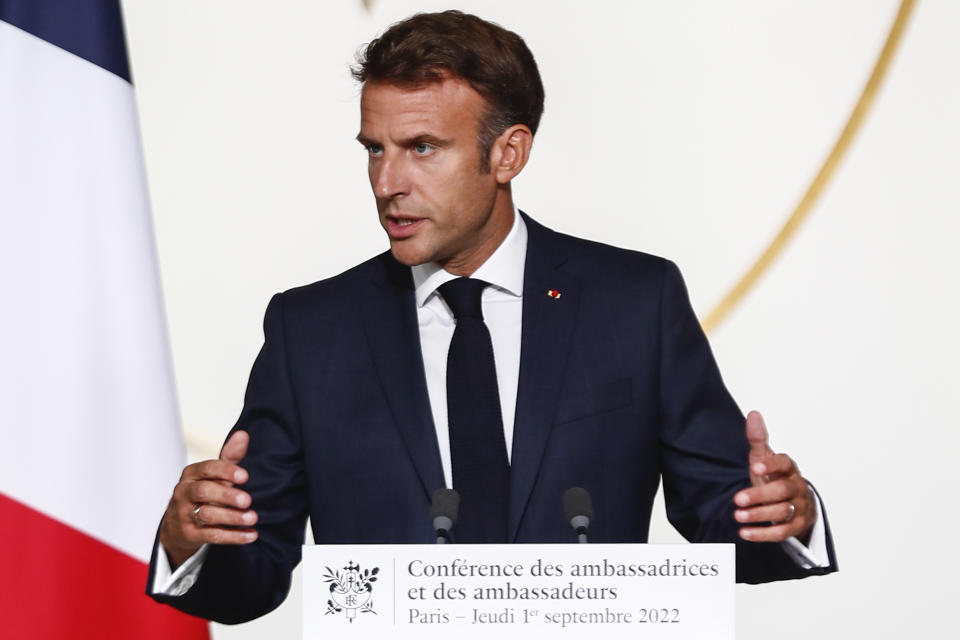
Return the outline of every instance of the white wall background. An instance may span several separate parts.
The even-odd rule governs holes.
[[[378,0],[369,14],[358,0],[191,1],[124,1],[182,415],[197,457],[216,447],[238,413],[249,368],[261,342],[261,314],[271,293],[337,273],[386,247],[365,176],[365,155],[357,143],[358,93],[346,70],[357,47],[411,12],[455,6],[499,22],[524,36],[540,63],[548,102],[530,165],[514,186],[518,204],[547,225],[574,234],[672,257],[683,269],[697,310],[704,316],[769,240],[805,189],[849,114],[896,14],[897,0],[551,2]],[[738,637],[951,637],[958,495],[954,463],[959,452],[955,412],[959,355],[956,239],[960,230],[960,124],[960,2],[925,0],[917,7],[887,81],[856,143],[807,225],[750,297],[711,338],[727,383],[744,408],[764,410],[775,447],[790,452],[824,495],[834,530],[841,572],[821,579],[738,589]],[[276,613],[239,628],[215,627],[215,638],[299,637],[298,591]],[[653,526],[652,541],[676,540],[660,510]]]

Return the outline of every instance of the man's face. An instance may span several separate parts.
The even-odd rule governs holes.
[[[512,224],[512,203],[497,202],[498,184],[495,171],[481,172],[481,160],[478,148],[478,126],[486,105],[484,99],[462,79],[450,78],[416,88],[401,87],[390,83],[366,82],[361,99],[361,128],[357,139],[369,150],[368,172],[381,223],[388,235],[394,257],[403,264],[414,265],[434,261],[453,273],[468,275],[485,261],[507,234]]]

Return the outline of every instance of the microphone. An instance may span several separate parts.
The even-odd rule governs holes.
[[[593,517],[592,501],[588,491],[581,487],[571,487],[563,494],[563,503],[564,517],[570,524],[577,534],[579,543],[587,543],[587,530]]]
[[[445,488],[439,488],[433,492],[431,501],[430,518],[437,535],[436,544],[443,544],[447,542],[449,531],[456,522],[459,508],[460,497],[457,491]]]

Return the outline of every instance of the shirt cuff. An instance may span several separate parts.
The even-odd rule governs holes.
[[[821,504],[816,492],[810,489],[815,503],[817,518],[811,531],[809,542],[806,546],[793,536],[780,543],[783,549],[799,567],[806,569],[823,568],[829,566],[828,554],[826,544],[826,534]]]
[[[180,596],[186,593],[195,583],[209,548],[209,544],[204,544],[191,556],[172,573],[166,551],[158,540],[156,544],[156,565],[152,591],[154,595]]]

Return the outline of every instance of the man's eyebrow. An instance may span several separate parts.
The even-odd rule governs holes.
[[[419,143],[426,143],[435,146],[444,146],[448,141],[428,132],[421,132],[410,136],[400,141],[401,146],[409,147]]]
[[[398,141],[400,146],[405,147],[409,147],[419,143],[426,143],[435,146],[442,146],[448,143],[449,141],[427,132],[420,132],[407,137]],[[361,133],[357,133],[356,139],[360,144],[366,147],[375,144],[380,144]]]

